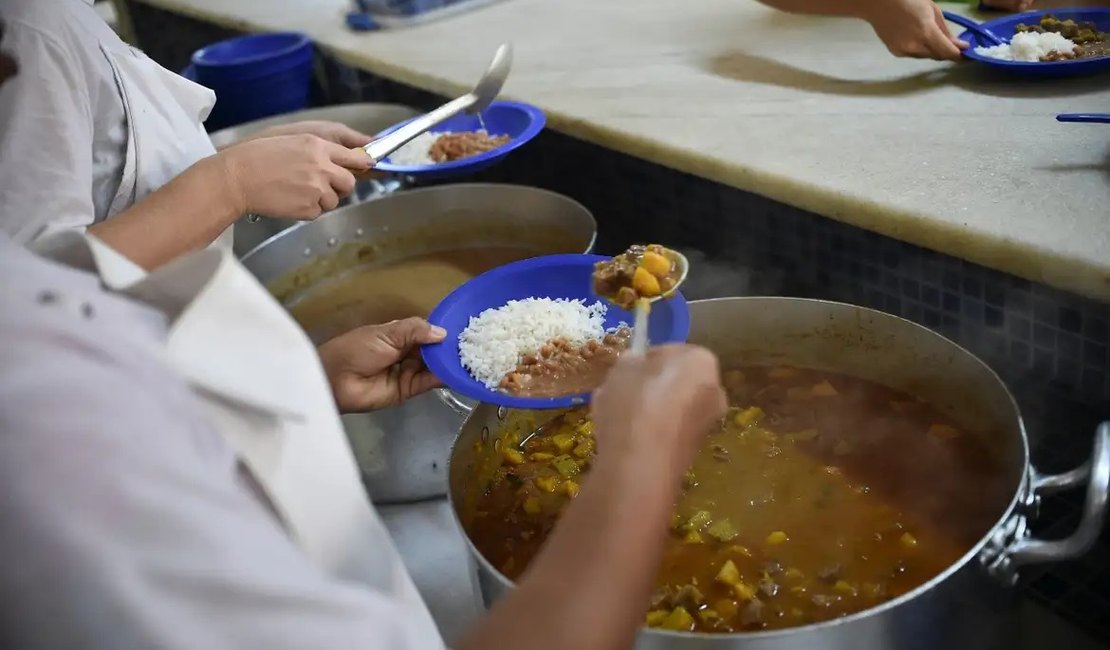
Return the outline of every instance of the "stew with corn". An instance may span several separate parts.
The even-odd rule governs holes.
[[[843,375],[790,367],[742,367],[725,372],[724,380],[732,406],[719,428],[710,434],[684,481],[683,493],[675,507],[655,592],[645,607],[645,625],[669,630],[726,633],[793,627],[834,619],[873,607],[924,584],[960,558],[996,522],[1010,486],[1003,469],[980,440],[932,406],[912,396],[875,383]],[[522,443],[516,433],[505,432],[493,443],[500,460],[466,528],[480,552],[508,578],[519,578],[556,523],[561,509],[578,494],[583,474],[589,471],[596,447],[591,424],[584,409],[564,413],[560,425]]]

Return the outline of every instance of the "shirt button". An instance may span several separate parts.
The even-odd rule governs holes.
[[[47,305],[56,303],[58,300],[58,294],[49,290],[43,290],[38,294],[37,299],[40,304]]]

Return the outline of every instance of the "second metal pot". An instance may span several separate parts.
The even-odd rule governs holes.
[[[644,629],[636,642],[636,650],[920,650],[987,648],[1002,633],[1017,572],[1022,566],[1074,558],[1090,549],[1104,525],[1110,488],[1110,421],[1098,427],[1091,461],[1071,472],[1054,476],[1041,475],[1030,463],[1027,438],[1017,404],[1000,378],[983,362],[953,342],[917,324],[882,312],[840,303],[793,298],[728,298],[690,302],[692,325],[690,340],[716,351],[725,367],[733,364],[794,365],[836,371],[882,383],[927,400],[983,435],[1005,466],[1014,485],[1011,499],[998,505],[998,522],[958,561],[928,583],[896,599],[848,617],[798,628],[743,634],[686,634]],[[497,465],[496,442],[505,427],[527,427],[525,414],[482,404],[467,419],[452,450],[449,478],[452,509],[465,532],[489,470]],[[1042,494],[1066,489],[1087,488],[1087,502],[1079,528],[1067,539],[1050,541],[1032,538],[1028,526]],[[482,596],[487,606],[513,588],[511,582],[487,562],[468,540]],[[582,589],[598,588],[584,583]]]

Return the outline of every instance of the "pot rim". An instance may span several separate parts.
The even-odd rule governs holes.
[[[729,301],[737,301],[806,302],[849,307],[873,314],[902,321],[950,344],[973,359],[987,371],[1002,387],[1015,415],[1024,461],[1020,477],[1009,503],[995,522],[983,534],[979,541],[957,560],[930,580],[895,598],[875,606],[843,617],[806,625],[766,631],[725,633],[679,632],[639,626],[638,633],[678,639],[770,639],[787,636],[801,632],[817,632],[860,621],[904,605],[930,591],[960,571],[978,556],[991,541],[992,537],[1012,516],[1027,485],[1031,467],[1028,437],[1019,407],[1009,388],[993,369],[981,359],[951,339],[929,328],[899,316],[875,309],[838,301],[784,296],[733,296],[690,301],[691,308],[699,304]],[[488,562],[475,546],[462,523],[455,505],[454,496],[449,483],[447,496],[453,518],[463,534],[472,557],[504,586],[514,590],[516,585]],[[457,435],[447,466],[447,476],[451,477],[455,457],[454,450],[459,439]],[[460,434],[472,417],[477,408],[466,419],[460,429]]]
[[[405,197],[429,193],[438,193],[450,191],[468,191],[482,189],[493,191],[507,188],[527,190],[533,193],[548,195],[568,202],[588,216],[593,225],[591,234],[585,249],[586,253],[592,251],[596,244],[598,233],[597,219],[591,211],[578,201],[562,193],[526,185],[507,183],[452,183],[421,188],[400,190],[353,205],[340,208],[341,211],[357,207],[362,207],[383,201],[401,200]],[[310,227],[320,220],[301,221],[272,235],[253,247],[240,258],[241,263],[248,266],[252,257],[260,254],[268,246],[288,236],[292,236],[301,229]],[[324,219],[342,216],[342,213],[333,213],[320,217]]]

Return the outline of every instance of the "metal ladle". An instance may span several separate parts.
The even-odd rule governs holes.
[[[671,249],[666,249],[669,257],[673,260],[677,274],[673,287],[663,294],[650,298],[639,298],[634,307],[634,319],[633,328],[629,350],[629,354],[641,356],[646,353],[648,346],[648,319],[651,304],[668,298],[678,291],[681,284],[685,281],[688,274],[689,266],[688,259],[682,254]]]
[[[510,72],[512,64],[512,46],[507,42],[498,47],[488,67],[472,91],[414,119],[386,135],[362,147],[373,161],[381,161],[413,139],[460,113],[478,114],[490,105],[499,94]],[[259,221],[259,215],[251,214],[247,216],[248,222],[253,223]]]
[[[500,92],[510,72],[512,61],[512,46],[507,43],[499,46],[489,66],[472,91],[441,106],[411,121],[392,132],[366,145],[364,149],[374,162],[382,160],[411,140],[457,114],[464,112],[471,115],[479,113],[491,104]]]

